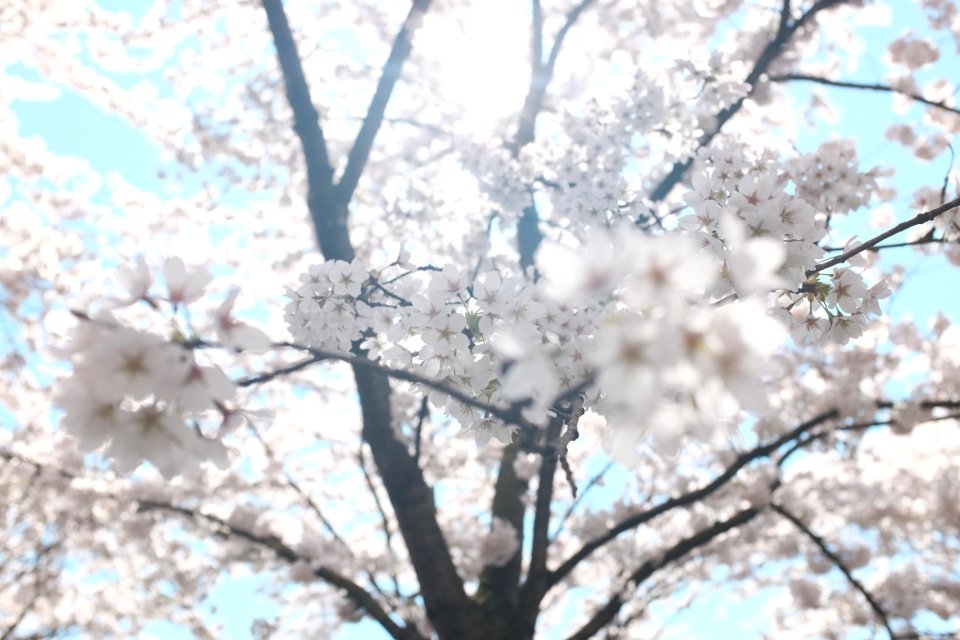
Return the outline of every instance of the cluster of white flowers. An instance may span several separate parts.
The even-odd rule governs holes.
[[[236,426],[241,412],[228,406],[237,394],[235,385],[218,366],[198,363],[193,350],[154,334],[121,325],[107,310],[90,317],[82,313],[65,352],[73,366],[72,375],[59,383],[54,403],[63,411],[62,426],[76,439],[83,452],[103,448],[123,474],[134,470],[144,461],[149,461],[166,477],[194,470],[204,460],[226,465],[228,455],[219,437]],[[163,268],[167,292],[161,298],[150,293],[153,279],[142,257],[132,268],[120,268],[118,276],[127,296],[111,301],[114,309],[143,300],[156,309],[162,301],[176,309],[199,300],[211,278],[204,270],[188,272],[179,258],[168,259]],[[235,290],[211,317],[223,344],[233,348],[261,348],[270,343],[261,331],[233,319],[230,314],[236,296]],[[202,434],[195,420],[208,411],[217,411],[223,420],[219,431],[214,437]]]
[[[301,285],[287,294],[291,299],[285,309],[285,319],[295,340],[311,347],[349,352],[352,344],[371,324],[373,316],[371,307],[360,299],[364,287],[371,275],[356,261],[349,263],[342,261],[331,261],[312,266],[300,277]]]
[[[399,275],[392,275],[389,270],[363,271],[356,260],[352,265],[338,261],[312,267],[288,304],[286,318],[294,340],[309,347],[349,350],[351,342],[363,337],[361,345],[367,355],[392,368],[416,368],[420,373],[486,401],[503,405],[523,400],[527,417],[542,420],[557,392],[587,377],[584,341],[590,335],[592,323],[585,320],[589,311],[574,312],[546,299],[525,278],[502,278],[497,271],[480,274],[471,286],[469,274],[450,264],[440,270],[421,271],[398,262]],[[459,419],[464,428],[475,432],[478,443],[485,444],[492,436],[509,443],[512,431],[482,411],[464,406],[442,393],[431,392],[432,401]],[[337,294],[325,274],[335,272],[367,285]]]
[[[635,447],[640,435],[649,435],[660,448],[673,451],[686,434],[709,438],[742,410],[761,411],[767,407],[761,379],[770,371],[766,360],[785,338],[782,328],[751,298],[723,307],[706,305],[706,292],[714,288],[721,276],[720,268],[699,252],[691,239],[676,235],[652,238],[625,228],[612,232],[596,232],[577,253],[556,248],[544,250],[540,263],[546,278],[543,287],[563,300],[608,300],[598,323],[592,328],[593,348],[588,351],[586,361],[596,377],[596,407],[618,433],[610,442],[622,453]],[[777,268],[777,254],[758,259]]]
[[[367,271],[355,263],[332,262],[310,268],[287,306],[287,320],[294,339],[306,346],[347,350],[358,341],[367,355],[392,368],[411,369],[478,399],[499,406],[517,405],[529,420],[541,423],[565,390],[592,379],[586,398],[616,426],[629,426],[633,445],[650,434],[661,447],[673,449],[686,434],[709,436],[743,409],[757,411],[766,408],[762,387],[768,357],[783,341],[784,331],[755,300],[747,299],[725,307],[709,306],[707,293],[722,279],[720,266],[697,252],[693,241],[680,235],[652,238],[630,228],[594,232],[577,250],[554,244],[545,245],[538,260],[544,277],[537,283],[489,270],[474,277],[452,264],[440,270],[415,269],[398,261],[385,270]],[[745,295],[768,285],[784,256],[777,246],[747,241],[729,253],[729,264],[744,264],[744,277],[735,276]],[[430,399],[473,433],[481,446],[492,437],[509,443],[512,430],[481,410],[467,406],[434,389]],[[757,276],[758,263],[766,274]]]
[[[856,148],[852,140],[833,140],[823,144],[813,153],[803,155],[786,162],[787,173],[796,186],[796,195],[819,211],[832,215],[845,214],[866,205],[880,190],[877,180],[884,174],[880,168],[874,168],[865,172],[860,172]]]
[[[877,189],[876,172],[858,173],[854,148],[838,140],[787,164],[791,173],[783,175],[754,170],[748,173],[750,159],[732,154],[721,148],[701,158],[707,169],[692,176],[694,190],[683,196],[693,213],[680,218],[679,225],[690,233],[702,249],[723,261],[723,277],[710,294],[721,298],[732,288],[737,295],[777,291],[775,312],[789,324],[794,339],[805,344],[827,340],[842,343],[861,335],[869,317],[880,315],[879,300],[891,295],[884,282],[867,288],[861,272],[867,266],[862,256],[852,256],[844,266],[822,275],[807,276],[826,252],[817,244],[826,236],[826,215],[843,214],[864,205]],[[796,185],[797,196],[786,192],[791,177]],[[857,243],[853,238],[843,250],[854,249]]]

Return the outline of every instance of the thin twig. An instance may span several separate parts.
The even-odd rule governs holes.
[[[920,95],[891,86],[877,83],[865,83],[849,81],[832,80],[827,78],[800,73],[789,73],[769,77],[770,82],[783,82],[796,81],[811,82],[834,87],[893,93],[901,95],[923,104],[952,113],[960,115],[960,109],[948,105],[943,102],[927,99]]]
[[[551,541],[555,540],[563,530],[567,521],[592,488],[598,485],[606,474],[613,468],[615,461],[612,460],[607,462],[599,472],[590,479],[568,507],[564,513],[558,520],[557,527],[554,532],[550,537]]]
[[[909,220],[901,223],[852,249],[819,264],[805,273],[808,277],[843,262],[856,255],[878,245],[884,240],[915,226],[929,222],[942,214],[960,206],[960,197],[959,197],[941,206],[926,212],[918,214]]]
[[[409,371],[390,368],[366,358],[345,353],[317,349],[294,343],[284,342],[273,345],[291,348],[309,353],[320,361],[325,360],[336,360],[348,363],[355,367],[377,371],[395,379],[422,385],[446,394],[465,405],[484,411],[508,424],[515,425],[525,430],[538,430],[537,426],[522,417],[523,403],[518,403],[506,408],[482,401],[444,382],[425,377]]]
[[[265,383],[304,369],[318,363],[322,362],[326,359],[313,356],[287,366],[261,374],[237,380],[234,384],[240,387],[245,387]]]

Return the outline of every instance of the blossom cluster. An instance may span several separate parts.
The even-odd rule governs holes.
[[[119,326],[104,318],[80,322],[76,329],[70,351],[74,368],[73,375],[62,382],[55,399],[56,405],[65,412],[61,425],[77,439],[82,451],[92,451],[106,444],[106,454],[116,462],[119,472],[131,472],[146,459],[167,477],[191,470],[204,460],[212,460],[220,464],[226,463],[226,451],[219,439],[206,437],[186,424],[183,414],[203,411],[218,403],[228,402],[234,394],[234,386],[219,368],[197,364],[186,351],[152,334]]]
[[[494,406],[517,406],[528,420],[541,424],[567,390],[581,386],[589,402],[636,444],[646,434],[668,449],[690,432],[709,437],[718,425],[735,418],[741,409],[760,411],[765,407],[761,382],[768,356],[782,342],[782,330],[757,302],[746,300],[722,308],[705,305],[705,293],[719,281],[720,269],[698,253],[692,240],[677,235],[655,238],[622,228],[616,233],[597,231],[577,250],[552,244],[541,251],[540,266],[544,277],[538,282],[488,271],[473,276],[454,265],[425,270],[397,265],[399,276],[384,270],[363,271],[359,263],[330,262],[310,268],[288,304],[286,317],[294,340],[309,347],[347,350],[353,344],[388,368],[413,369],[435,381]],[[435,389],[430,399],[475,434],[479,445],[493,437],[509,443],[511,430],[482,409],[470,407]],[[780,267],[774,256],[769,270]]]
[[[843,343],[862,334],[869,317],[880,315],[879,300],[891,295],[884,282],[867,287],[862,274],[867,265],[862,256],[854,256],[829,273],[820,274],[815,267],[826,251],[818,245],[827,233],[828,216],[845,214],[864,205],[877,190],[876,171],[859,173],[854,149],[840,140],[824,144],[816,152],[789,162],[787,174],[776,174],[771,166],[759,168],[743,155],[721,147],[700,158],[706,168],[692,176],[693,189],[683,196],[693,213],[680,218],[680,227],[688,231],[706,253],[712,254],[724,264],[721,285],[710,293],[720,298],[731,290],[741,297],[745,292],[776,291],[775,313],[788,323],[794,340],[807,344],[825,341]],[[852,250],[858,245],[853,238],[843,249]],[[782,265],[769,266],[782,254]],[[796,194],[786,191],[792,179]]]
[[[372,320],[372,308],[361,299],[361,294],[370,277],[368,272],[356,260],[351,263],[336,261],[327,262],[312,266],[300,277],[301,285],[289,293],[290,301],[285,308],[285,318],[296,340],[312,347],[349,352],[353,341],[369,328]]]
[[[72,375],[59,383],[54,402],[64,413],[61,424],[77,441],[81,450],[88,452],[102,448],[120,472],[129,473],[148,460],[167,478],[196,469],[203,460],[225,465],[228,453],[220,438],[236,426],[242,414],[229,406],[236,396],[236,386],[218,366],[198,362],[194,349],[188,348],[178,330],[174,340],[120,324],[111,312],[142,300],[156,309],[162,301],[176,310],[199,300],[212,277],[203,270],[188,272],[179,258],[170,258],[164,265],[166,295],[151,295],[152,277],[145,261],[141,257],[133,267],[121,268],[117,275],[127,295],[112,301],[110,310],[103,310],[92,316],[80,312],[70,343],[64,350],[73,367]],[[231,311],[237,294],[234,290],[212,316],[223,345],[236,349],[265,347],[269,342],[261,331],[232,318]],[[196,420],[212,411],[223,418],[217,434],[209,436],[201,432]]]

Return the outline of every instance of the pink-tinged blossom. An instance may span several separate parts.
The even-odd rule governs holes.
[[[492,438],[497,440],[504,445],[510,444],[513,436],[513,428],[493,419],[484,419],[477,424],[473,429],[475,433],[475,441],[477,446],[482,448],[487,446]]]
[[[695,212],[691,215],[683,216],[678,220],[681,227],[689,231],[701,230],[709,233],[715,229],[721,214],[721,205],[717,198],[723,196],[722,186],[719,182],[715,184],[711,177],[704,172],[696,171],[692,177],[692,185],[695,189],[684,194],[683,199]]]
[[[360,295],[362,286],[369,276],[369,273],[363,268],[357,259],[349,263],[340,260],[332,262],[332,268],[328,277],[333,287],[333,295],[358,297]]]
[[[504,360],[505,371],[501,374],[500,393],[506,400],[513,401],[532,400],[533,404],[527,410],[536,412],[544,412],[560,390],[560,386],[555,365],[542,344],[536,339],[532,329],[527,333],[521,333],[519,328],[506,325],[492,336],[492,347]]]
[[[765,313],[764,308],[757,302],[746,301],[722,307],[715,312],[711,325],[712,338],[705,358],[698,360],[707,375],[713,375],[737,400],[744,409],[760,413],[767,409],[767,392],[763,383],[763,376],[776,370],[769,360],[775,351],[782,346],[786,337],[783,327]]]
[[[866,327],[867,322],[865,316],[861,314],[855,314],[846,316],[837,316],[831,319],[831,328],[828,334],[829,338],[841,344],[845,343],[850,340],[858,338],[862,335]]]
[[[188,271],[180,257],[171,257],[164,262],[163,272],[168,291],[168,300],[174,305],[188,305],[198,300],[203,296],[206,287],[212,280],[212,276],[204,269],[195,269]]]
[[[598,385],[611,400],[642,410],[658,401],[661,391],[659,383],[659,372],[661,368],[671,365],[679,355],[679,341],[671,333],[661,334],[654,323],[627,312],[620,312],[606,318],[598,331],[595,351],[590,354],[592,363],[598,372]]]
[[[830,327],[830,324],[827,318],[814,316],[813,314],[808,314],[792,325],[791,330],[791,336],[798,344],[814,344],[820,341],[826,334]]]
[[[182,418],[168,407],[148,403],[132,412],[127,412],[125,424],[113,433],[107,452],[122,473],[131,473],[145,460],[152,464],[167,478],[196,470],[203,461],[211,461],[222,467],[227,465],[227,452],[220,440],[206,439],[185,424]]]
[[[93,451],[105,443],[121,426],[123,419],[119,400],[107,400],[98,398],[90,392],[89,387],[75,377],[63,380],[59,383],[54,396],[54,405],[65,412],[61,421],[61,427],[77,439],[81,450],[85,452]]]
[[[228,409],[220,405],[217,409],[221,412],[223,419],[215,437],[219,439],[234,431],[244,422],[252,423],[259,422],[270,422],[275,416],[275,411],[271,409]]]
[[[119,400],[125,397],[143,399],[153,394],[168,397],[174,393],[179,384],[186,376],[187,368],[181,357],[180,349],[154,335],[126,328],[122,328],[104,334],[101,340],[88,350],[78,354],[80,359],[75,375],[86,383],[90,389],[98,398]]]
[[[861,305],[860,312],[869,317],[878,317],[882,315],[882,311],[880,307],[880,300],[885,299],[891,296],[892,292],[886,282],[881,281],[867,290],[866,294]]]
[[[597,231],[590,235],[579,249],[575,250],[569,247],[550,242],[543,244],[537,255],[538,266],[544,277],[542,287],[547,296],[560,301],[602,300],[608,296],[628,272],[630,267],[629,258],[622,243],[613,235],[605,231]]]
[[[786,285],[784,279],[777,274],[783,264],[785,256],[784,242],[768,237],[747,237],[745,225],[739,220],[731,215],[722,219],[721,226],[726,249],[724,274],[732,284],[737,295],[742,298],[750,295],[763,294]]]
[[[133,266],[121,266],[117,271],[116,278],[127,294],[125,298],[113,299],[111,306],[116,308],[128,306],[142,300],[150,302],[149,291],[153,283],[153,279],[146,261],[143,256],[137,256]]]
[[[911,70],[916,70],[933,63],[939,59],[939,50],[936,44],[927,39],[920,38],[912,34],[907,34],[892,42],[888,48],[890,59],[894,62],[904,65]]]
[[[623,247],[629,256],[629,275],[624,287],[623,298],[639,309],[655,306],[670,307],[674,300],[678,301],[687,295],[696,295],[711,285],[718,275],[710,261],[696,250],[690,239],[676,234],[654,238],[635,236]]]
[[[448,313],[447,315],[440,317],[423,330],[422,337],[425,344],[430,347],[433,353],[447,355],[457,351],[462,351],[468,349],[469,343],[464,331],[466,327],[466,320],[464,316],[456,313]]]
[[[214,314],[215,326],[218,338],[223,346],[239,351],[248,350],[257,351],[269,349],[273,342],[264,332],[246,323],[235,320],[232,316],[233,307],[240,290],[235,288],[230,291],[227,297]]]
[[[77,337],[66,350],[75,365],[73,375],[59,384],[54,403],[63,410],[62,427],[76,438],[82,451],[89,452],[106,445],[106,454],[125,472],[132,471],[145,459],[151,461],[167,477],[192,469],[202,460],[213,459],[222,463],[226,461],[225,451],[220,443],[199,437],[194,429],[184,424],[183,413],[225,407],[224,403],[234,396],[234,386],[218,367],[197,365],[182,346],[164,341],[155,335],[120,326],[99,319],[81,321],[73,331]]]
[[[847,268],[840,268],[835,271],[832,278],[832,285],[825,301],[829,306],[839,307],[843,311],[849,314],[856,312],[866,294],[866,288],[860,275]]]
[[[183,411],[203,411],[214,406],[219,406],[233,399],[236,393],[236,386],[219,367],[211,366],[203,366],[194,362],[187,365],[187,373],[172,399]]]

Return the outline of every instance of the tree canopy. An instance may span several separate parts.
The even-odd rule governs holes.
[[[8,0],[0,10],[0,78],[8,90],[0,111],[0,294],[4,340],[0,406],[0,638],[335,638],[351,631],[404,640],[703,637],[683,614],[752,602],[737,637],[941,639],[960,633],[960,341],[955,268],[960,264],[960,181],[951,144],[960,128],[955,71],[960,60],[960,11],[953,0],[694,0],[411,0],[136,0]],[[244,580],[257,592],[239,604],[232,589]]]

